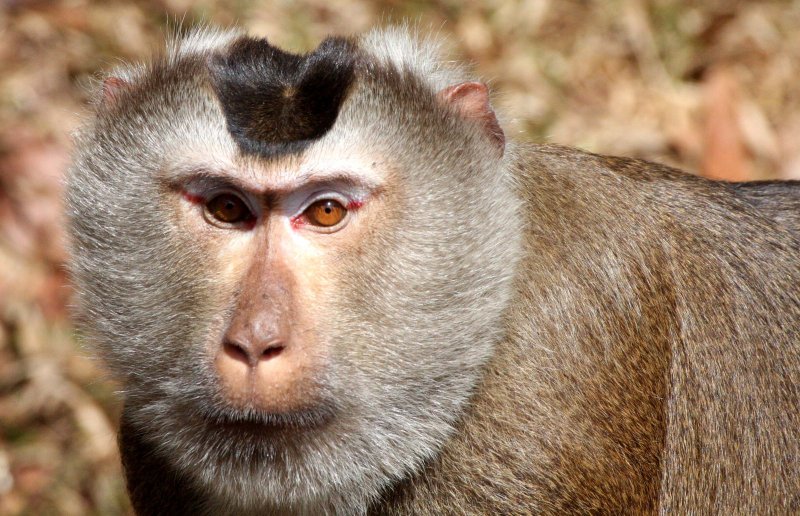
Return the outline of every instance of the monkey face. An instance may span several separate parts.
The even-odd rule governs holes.
[[[456,79],[441,70],[430,78],[428,48],[416,47],[399,32],[387,48],[385,37],[327,43],[311,54],[297,57],[235,33],[208,35],[209,44],[190,38],[164,59],[113,82],[93,124],[80,134],[68,188],[74,274],[89,331],[114,373],[124,382],[128,419],[180,470],[220,500],[247,508],[362,507],[389,483],[433,455],[449,434],[498,336],[520,246],[518,206],[502,154],[502,135],[480,84],[444,89]],[[399,61],[393,46],[405,48],[417,57]]]

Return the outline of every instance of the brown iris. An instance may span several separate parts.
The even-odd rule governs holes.
[[[334,226],[343,220],[347,213],[347,209],[342,204],[335,200],[329,199],[324,199],[315,202],[308,207],[304,213],[309,223],[317,226],[326,227]]]
[[[248,220],[253,217],[246,204],[236,195],[226,193],[217,196],[208,201],[206,205],[209,214],[219,221],[230,224],[234,224]]]

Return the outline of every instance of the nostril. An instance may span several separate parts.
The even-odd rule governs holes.
[[[277,356],[283,351],[284,347],[276,345],[277,346],[271,346],[263,351],[260,358],[263,360],[268,360]]]
[[[225,341],[223,345],[224,352],[228,357],[253,367],[260,361],[267,361],[277,356],[284,350],[284,346],[277,343],[259,346],[248,346],[247,343],[241,344],[235,341]]]
[[[230,357],[248,364],[250,363],[249,355],[244,348],[237,344],[232,342],[225,342],[223,346],[225,353],[229,355]]]

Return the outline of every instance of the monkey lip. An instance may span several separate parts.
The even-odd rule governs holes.
[[[213,430],[218,430],[238,432],[264,437],[282,431],[291,431],[295,432],[301,429],[325,426],[334,416],[334,409],[330,406],[321,406],[316,408],[286,413],[274,413],[252,410],[226,410],[215,413],[207,413],[202,415],[205,424]]]

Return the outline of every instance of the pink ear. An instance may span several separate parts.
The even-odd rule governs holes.
[[[438,92],[437,97],[443,102],[450,105],[464,118],[474,120],[482,125],[486,134],[496,146],[502,155],[505,144],[505,139],[503,131],[490,104],[488,88],[485,84],[478,82],[466,82],[448,87]]]
[[[104,79],[102,87],[102,102],[107,105],[113,105],[119,99],[121,92],[129,86],[129,82],[117,77],[109,77]]]

